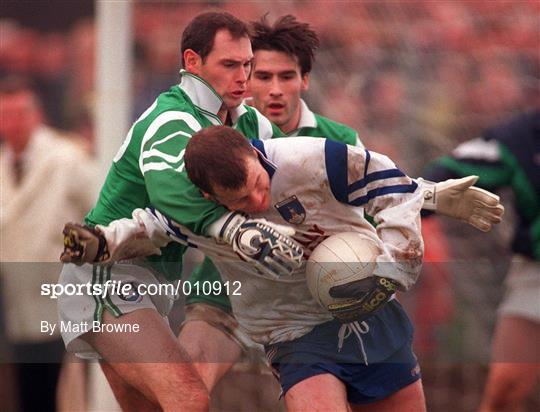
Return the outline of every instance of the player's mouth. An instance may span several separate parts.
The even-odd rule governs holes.
[[[285,108],[285,104],[276,102],[272,102],[267,105],[269,115],[277,115],[281,114],[284,110]]]
[[[244,95],[246,91],[244,90],[237,90],[230,93],[235,99],[243,98]]]

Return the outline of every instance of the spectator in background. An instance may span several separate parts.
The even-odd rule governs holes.
[[[41,322],[46,321],[57,324],[56,301],[40,295],[42,283],[57,283],[60,266],[55,264],[63,247],[62,238],[58,233],[66,217],[79,220],[92,205],[95,169],[93,163],[76,139],[68,137],[45,125],[43,111],[34,91],[27,81],[21,78],[7,77],[0,82],[0,181],[0,278],[3,304],[2,313],[5,319],[5,333],[12,355],[11,360],[14,364],[18,394],[18,403],[23,411],[55,410],[55,389],[64,352],[63,345],[58,332],[51,334],[41,332]]]
[[[95,25],[92,19],[84,19],[76,22],[66,38],[67,52],[66,60],[68,64],[68,83],[64,94],[63,111],[68,127],[84,138],[88,147],[92,147],[94,142],[93,117],[95,102],[95,93],[96,43]]]
[[[428,179],[443,179],[473,174],[481,176],[477,184],[491,190],[510,187],[514,194],[514,205],[517,216],[513,242],[511,246],[514,256],[506,281],[506,295],[500,307],[492,349],[492,361],[480,412],[521,411],[526,398],[540,377],[540,289],[540,110],[514,117],[510,122],[495,127],[485,132],[482,137],[464,143],[456,148],[451,155],[438,160],[429,168]]]

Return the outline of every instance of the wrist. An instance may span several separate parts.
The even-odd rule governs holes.
[[[423,196],[424,201],[423,204],[422,209],[432,211],[436,211],[436,187],[437,183],[424,179],[420,177],[416,179],[417,184],[418,183]]]
[[[239,212],[229,212],[224,215],[215,222],[209,226],[208,235],[209,235],[217,240],[225,243],[232,244],[234,237],[240,228],[243,223],[247,220],[247,215]]]

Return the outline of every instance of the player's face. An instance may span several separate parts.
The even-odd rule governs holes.
[[[228,30],[221,30],[216,33],[213,47],[209,54],[205,58],[204,62],[199,58],[195,65],[185,66],[188,70],[202,78],[212,86],[212,87],[223,100],[226,108],[230,109],[238,107],[242,102],[245,96],[247,88],[247,80],[250,74],[253,55],[249,38],[243,37],[234,39]]]
[[[219,186],[214,187],[214,199],[226,207],[230,210],[238,211],[242,211],[250,214],[261,213],[267,210],[270,205],[270,180],[268,174],[259,161],[257,156],[251,156],[246,160],[247,170],[247,182],[243,187],[233,190],[220,188]]]
[[[249,88],[253,97],[254,106],[281,129],[285,134],[297,129],[300,118],[300,102],[301,92],[307,90],[309,78],[307,74],[302,77],[300,67],[296,58],[282,52],[274,51],[258,50],[255,54],[252,76],[249,82]]]

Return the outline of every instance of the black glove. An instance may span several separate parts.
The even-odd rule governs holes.
[[[398,283],[392,279],[376,276],[372,276],[367,278],[355,281],[345,284],[331,287],[329,291],[330,297],[348,299],[341,302],[328,305],[328,309],[334,317],[343,323],[348,323],[357,321],[361,322],[367,319],[384,306],[390,299],[393,294],[397,291]]]
[[[79,265],[86,263],[93,263],[105,261],[110,258],[106,240],[102,233],[98,229],[88,226],[70,222],[65,225],[63,230],[64,240],[64,250],[59,259],[65,263],[73,263]]]

